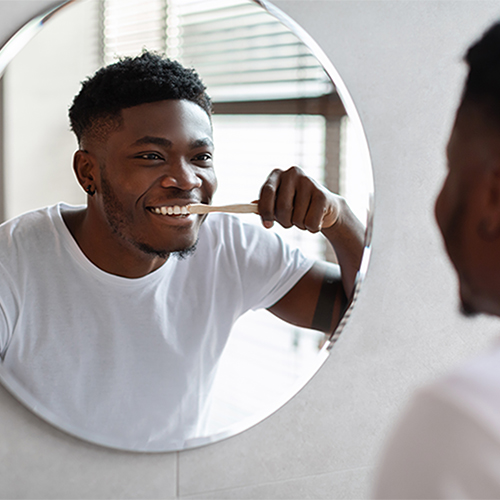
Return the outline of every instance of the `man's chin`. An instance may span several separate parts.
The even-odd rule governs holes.
[[[480,311],[475,303],[474,296],[467,284],[465,280],[461,279],[460,282],[459,294],[460,296],[460,313],[465,317],[469,318],[479,315]]]
[[[171,255],[175,256],[180,260],[187,258],[195,252],[198,241],[199,240],[195,240],[195,242],[191,244],[187,244],[178,248],[160,248],[150,245],[146,243],[139,242],[135,242],[135,246],[140,250],[146,254],[151,256],[158,257],[163,259],[167,259]]]
[[[173,257],[174,256],[179,260],[183,260],[187,258],[195,253],[198,241],[196,241],[195,244],[187,248],[178,251],[172,252]]]
[[[462,299],[460,302],[460,313],[465,317],[469,318],[477,316],[479,312],[473,305],[467,302]]]
[[[492,297],[484,293],[481,293],[477,291],[473,292],[467,287],[462,286],[460,290],[460,311],[463,316],[469,318],[477,316],[481,314],[497,316],[500,316],[500,310],[499,303],[496,297]]]

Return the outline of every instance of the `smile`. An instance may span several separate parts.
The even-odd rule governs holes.
[[[148,208],[151,212],[159,215],[172,216],[187,216],[191,214],[186,206],[181,206],[175,205],[171,206],[152,207]]]

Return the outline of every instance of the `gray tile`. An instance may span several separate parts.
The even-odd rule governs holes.
[[[221,499],[253,500],[258,499],[288,500],[325,499],[360,499],[369,497],[369,486],[371,474],[371,470],[366,468],[352,470],[293,479],[288,481],[255,485],[243,488],[213,491],[198,495],[181,497],[185,499]]]
[[[371,368],[363,367],[362,358],[353,361],[350,367],[344,366],[335,352],[319,373],[300,394],[275,414],[254,428],[235,437],[211,446],[181,453],[179,461],[179,495],[188,495],[206,491],[246,486],[268,482],[284,481],[294,478],[355,468],[371,464],[383,421],[371,416],[383,413],[384,401],[379,398],[375,386],[377,381],[370,377]]]
[[[0,472],[1,498],[96,498],[176,498],[177,454],[143,454],[116,451],[93,445],[67,435],[41,420],[19,403],[0,386],[0,461],[2,465]]]

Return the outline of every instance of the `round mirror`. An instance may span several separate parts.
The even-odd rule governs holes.
[[[85,204],[86,197],[74,177],[71,161],[78,144],[69,129],[67,111],[83,80],[121,56],[136,56],[144,49],[163,53],[187,67],[194,67],[205,83],[214,105],[213,124],[216,169],[219,185],[213,204],[243,203],[258,199],[260,187],[272,169],[300,165],[306,173],[346,199],[356,215],[367,226],[365,251],[355,287],[358,291],[368,263],[373,183],[368,149],[357,112],[337,72],[311,38],[293,21],[267,1],[228,0],[72,0],[31,22],[12,38],[0,52],[1,104],[3,111],[3,134],[1,138],[1,220],[62,201],[71,205]],[[186,438],[180,439],[150,430],[144,422],[128,421],[125,414],[120,422],[107,422],[108,428],[142,428],[140,439],[132,433],[111,433],[93,417],[96,408],[85,406],[84,395],[75,406],[74,418],[60,412],[54,393],[56,366],[48,380],[36,380],[50,397],[40,398],[29,378],[10,368],[7,345],[1,352],[0,377],[6,388],[35,413],[59,428],[85,440],[115,448],[139,451],[173,451],[206,444],[243,431],[277,410],[302,388],[320,367],[340,333],[354,301],[331,337],[320,332],[286,324],[265,310],[248,311],[235,322],[222,353],[211,368],[214,377],[202,423]],[[336,257],[321,235],[274,226],[281,238],[313,259],[335,262]],[[100,374],[88,373],[97,388],[106,376],[105,368]],[[128,396],[127,392],[110,396],[117,408]],[[258,216],[240,215],[247,224],[261,224]],[[53,361],[64,358],[64,341]]]

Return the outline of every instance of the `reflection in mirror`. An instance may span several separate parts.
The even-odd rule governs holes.
[[[70,2],[57,12],[9,64],[1,83],[4,118],[3,154],[4,220],[61,201],[74,205],[86,204],[86,198],[71,169],[71,157],[78,147],[68,125],[67,110],[83,79],[122,56],[136,56],[144,49],[159,51],[189,67],[194,67],[207,86],[214,105],[213,124],[216,169],[219,185],[213,204],[249,202],[258,198],[260,187],[271,170],[299,164],[307,174],[345,198],[360,221],[369,226],[372,180],[368,151],[357,115],[345,113],[347,95],[339,91],[311,51],[294,33],[292,22],[283,15],[279,21],[255,1],[245,0],[83,0]],[[303,386],[325,359],[332,342],[324,333],[287,324],[265,310],[245,312],[235,323],[218,365],[203,430],[184,439],[134,441],[110,436],[61,417],[49,402],[36,400],[25,382],[1,366],[2,381],[13,393],[46,420],[75,435],[107,446],[144,451],[165,451],[187,448],[221,439],[249,427],[275,411]],[[323,236],[292,228],[287,230],[276,224],[272,230],[312,259],[336,262],[336,256]],[[246,224],[261,225],[259,216],[241,215]]]

